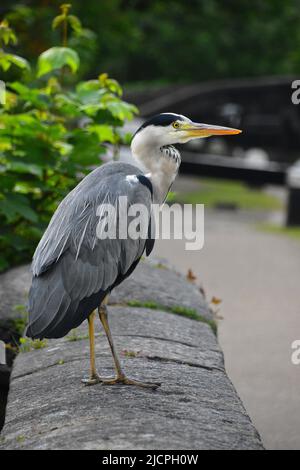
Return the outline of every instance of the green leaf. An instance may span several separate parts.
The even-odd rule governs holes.
[[[82,29],[82,26],[80,21],[79,18],[73,15],[68,15],[67,19],[71,27],[76,34],[80,34]]]
[[[66,17],[64,16],[66,15],[57,15],[59,16],[55,17],[52,23],[52,28],[55,29],[63,23]]]
[[[33,211],[29,204],[28,200],[25,196],[18,194],[8,194],[6,198],[0,201],[0,212],[5,215],[9,223],[13,222],[19,216],[21,216],[28,220],[32,222],[37,222],[38,218],[37,214]]]
[[[3,41],[4,44],[7,45],[10,43],[15,44],[17,43],[17,39],[15,34],[13,30],[9,27],[9,24],[7,20],[3,20],[0,24],[0,40]]]
[[[12,65],[7,56],[8,54],[3,53],[0,49],[0,67],[6,72],[11,66]]]
[[[28,62],[23,58],[17,55],[13,54],[9,54],[4,52],[0,50],[0,65],[4,71],[6,71],[12,66],[10,65],[14,65],[23,70],[26,69],[26,70],[30,70],[30,66]]]
[[[13,148],[12,143],[9,137],[4,137],[0,139],[0,152],[3,151],[11,150]]]
[[[111,112],[113,116],[121,120],[121,121],[133,119],[134,115],[138,112],[137,108],[133,105],[127,103],[116,99],[116,100],[109,102],[106,103],[107,109]]]
[[[37,165],[24,162],[20,161],[9,161],[7,165],[7,170],[12,171],[19,173],[27,173],[35,175],[39,177],[42,177],[43,173],[43,171],[41,167]]]
[[[84,166],[96,165],[100,163],[100,153],[103,153],[103,148],[99,144],[99,140],[95,134],[90,134],[85,130],[79,130],[79,129],[73,132],[71,143],[73,145],[73,149],[70,155],[71,161]]]
[[[65,66],[69,66],[73,74],[78,70],[80,64],[80,60],[78,55],[76,51],[70,48],[64,47],[54,47],[47,50],[40,55],[38,61],[38,71],[37,76],[40,77],[46,74],[55,70],[60,69]]]
[[[9,84],[9,88],[17,92],[19,98],[23,99],[27,103],[35,106],[40,109],[47,109],[50,99],[48,95],[41,90],[37,89],[32,89],[23,84],[19,82],[14,82]]]
[[[117,139],[117,137],[112,127],[108,125],[91,125],[86,128],[89,132],[94,133],[96,133],[99,139],[99,141],[104,142],[116,143]]]
[[[118,82],[114,79],[109,78],[107,73],[102,73],[98,78],[100,85],[120,97],[122,96],[123,92],[122,88]]]
[[[6,54],[7,59],[13,64],[17,66],[18,68],[30,70],[30,66],[27,60],[17,55],[13,54]]]
[[[88,81],[79,83],[76,88],[76,95],[78,99],[83,105],[87,105],[92,104],[99,105],[102,99],[106,92],[105,90],[100,87],[99,81],[95,80],[90,80]]]
[[[57,94],[54,98],[55,104],[60,113],[61,113],[68,116],[72,116],[72,118],[79,117],[81,114],[80,107],[80,103],[77,102],[71,95],[61,94]]]
[[[56,148],[57,148],[61,155],[69,155],[72,150],[73,150],[73,146],[70,144],[66,142],[62,141],[56,141],[54,145],[55,147]]]

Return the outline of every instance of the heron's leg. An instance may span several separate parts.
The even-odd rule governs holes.
[[[88,318],[89,331],[90,353],[90,377],[87,379],[83,379],[82,382],[86,385],[93,385],[101,382],[101,379],[98,374],[96,369],[95,360],[95,339],[94,322],[96,311],[93,311]]]
[[[117,375],[116,378],[110,379],[102,379],[102,384],[105,385],[121,384],[130,385],[135,385],[147,388],[151,388],[154,389],[161,385],[160,383],[145,383],[126,377],[123,371],[116,351],[113,342],[112,337],[109,326],[107,316],[107,305],[106,307],[107,300],[107,296],[98,309],[100,320],[102,324],[106,334],[110,347],[114,361]]]

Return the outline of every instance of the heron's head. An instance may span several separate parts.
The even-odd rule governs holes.
[[[193,139],[203,138],[218,135],[231,135],[241,133],[241,130],[214,125],[210,125],[201,123],[195,123],[185,116],[171,113],[163,113],[155,116],[146,121],[137,131],[134,136],[132,142],[132,147],[141,146],[155,146],[161,147],[169,145],[185,143]]]

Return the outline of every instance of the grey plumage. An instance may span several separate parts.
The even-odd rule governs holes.
[[[145,249],[150,252],[154,243],[149,239],[97,239],[96,230],[99,219],[96,209],[106,203],[116,206],[119,196],[127,196],[129,206],[138,203],[146,206],[150,215],[151,209],[151,183],[144,184],[136,177],[134,183],[127,175],[141,175],[141,171],[134,166],[122,163],[108,163],[95,170],[83,179],[74,190],[70,192],[57,209],[35,252],[32,265],[33,278],[29,296],[29,322],[26,335],[33,338],[55,338],[64,336],[72,329],[80,325],[101,302],[107,293],[131,273],[139,261]]]
[[[132,157],[146,170],[147,174],[142,174],[135,166],[119,163],[113,163],[104,165],[87,176],[62,202],[53,217],[35,252],[32,266],[33,280],[29,296],[29,323],[26,334],[33,338],[60,338],[88,318],[90,351],[90,377],[82,381],[86,385],[104,384],[111,385],[117,384],[138,386],[155,390],[161,383],[144,382],[127,377],[123,370],[114,345],[107,314],[107,294],[133,272],[145,250],[147,255],[151,252],[154,241],[152,235],[153,226],[151,214],[151,203],[163,204],[178,172],[181,160],[179,152],[172,144],[188,142],[193,139],[212,135],[237,134],[240,130],[195,123],[183,116],[170,113],[163,113],[150,119],[140,127],[134,135],[131,144]],[[113,378],[100,376],[97,372],[95,354],[95,339],[94,320],[96,307],[109,343],[117,375]],[[107,231],[111,235],[103,238]],[[114,228],[113,235],[110,228]]]
[[[141,382],[127,377],[123,370],[114,345],[107,317],[107,294],[133,272],[145,250],[148,256],[153,247],[153,225],[151,213],[151,203],[163,204],[178,172],[181,160],[179,152],[172,144],[188,142],[193,139],[213,135],[238,134],[240,130],[195,123],[183,116],[170,113],[164,113],[152,118],[142,125],[134,135],[131,144],[132,157],[147,171],[146,176],[132,165],[117,163],[106,164],[89,174],[62,202],[55,213],[35,252],[32,265],[33,279],[29,297],[29,323],[26,334],[33,338],[60,338],[88,318],[90,347],[90,377],[82,381],[87,385],[94,385],[98,383],[132,385],[155,389],[160,383]],[[94,311],[96,307],[110,346],[116,371],[116,378],[103,378],[97,373],[95,355]]]
[[[102,209],[106,203],[116,207],[120,196],[127,196],[129,205],[142,204],[148,211],[147,228],[153,226],[150,215],[151,211],[152,195],[155,203],[163,204],[180,166],[180,154],[172,144],[187,142],[192,139],[218,135],[239,134],[241,130],[196,123],[183,116],[170,113],[164,113],[153,117],[141,126],[134,135],[131,144],[132,156],[147,170],[147,176],[142,174],[139,169],[131,165],[120,163],[105,164],[88,175],[62,202],[55,213],[35,252],[32,265],[33,279],[29,297],[29,323],[26,335],[35,338],[63,336],[88,318],[93,310],[99,307],[107,293],[133,271],[145,249],[148,255],[153,245],[150,235],[147,239],[128,237],[122,239],[98,239],[96,231]],[[100,212],[97,216],[97,211],[100,206]],[[121,221],[117,217],[116,224]]]

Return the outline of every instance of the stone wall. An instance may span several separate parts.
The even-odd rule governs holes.
[[[162,386],[155,391],[129,386],[111,386],[97,385],[89,388],[81,384],[81,379],[88,374],[89,350],[86,323],[75,332],[63,339],[49,341],[44,348],[21,353],[17,356],[13,369],[5,425],[0,437],[0,449],[233,449],[263,449],[261,440],[225,371],[223,356],[212,328],[213,320],[204,298],[197,287],[180,274],[156,261],[148,262],[143,261],[131,277],[122,284],[110,298],[109,317],[113,336],[127,375],[144,380],[162,382]],[[108,344],[99,323],[97,328],[96,351],[98,368],[101,375],[112,375],[114,371]],[[26,268],[19,268],[15,280],[23,292],[29,281]],[[7,307],[6,311],[1,311],[1,316],[14,311]]]

